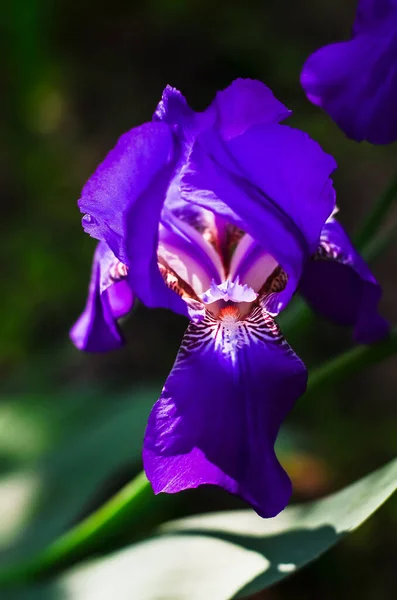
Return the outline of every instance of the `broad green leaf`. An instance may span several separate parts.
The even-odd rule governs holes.
[[[150,408],[158,395],[158,389],[132,390],[128,397],[120,395],[105,403],[99,401],[97,409],[91,400],[87,405],[89,409],[79,409],[77,422],[70,417],[70,407],[65,409],[63,425],[65,432],[58,447],[49,447],[47,453],[35,462],[31,463],[24,459],[23,468],[3,475],[0,479],[0,509],[2,516],[0,528],[1,565],[5,566],[35,553],[68,528],[94,498],[108,480],[123,469],[131,469],[140,462],[143,433]],[[39,452],[48,424],[44,419],[42,423],[36,422],[37,438],[32,437],[29,446]],[[14,411],[12,418],[8,415],[8,422],[14,424],[14,431],[23,433],[26,423],[18,420]],[[62,419],[62,412],[51,414],[49,421],[56,428]],[[21,411],[26,416],[26,409]]]
[[[17,469],[23,469],[35,464],[38,460],[53,450],[58,451],[63,442],[67,442],[73,436],[78,436],[109,411],[110,406],[117,413],[123,397],[119,392],[115,397],[110,398],[97,390],[77,390],[65,392],[22,394],[9,394],[0,396],[0,473],[5,473]],[[135,398],[136,392],[131,391],[131,397]]]
[[[290,507],[274,519],[262,520],[251,509],[197,516],[167,523],[160,528],[157,536],[102,559],[75,568],[50,585],[31,590],[31,595],[11,596],[16,599],[41,597],[50,600],[104,600],[113,597],[120,599],[153,600],[223,600],[242,597],[266,588],[301,568],[321,555],[349,532],[357,529],[397,488],[397,459],[381,469],[339,492],[319,501]]]

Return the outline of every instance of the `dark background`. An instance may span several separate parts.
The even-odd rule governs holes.
[[[289,123],[309,132],[337,160],[339,168],[334,177],[341,220],[352,235],[396,170],[396,146],[374,147],[349,141],[327,116],[307,101],[299,84],[300,69],[306,57],[319,46],[349,36],[355,8],[354,0],[255,0],[251,1],[165,0],[94,2],[15,0],[5,7],[0,34],[3,63],[0,123],[3,271],[0,315],[3,401],[0,406],[0,465],[4,483],[53,459],[74,444],[99,434],[98,415],[114,415],[135,399],[135,390],[150,390],[154,399],[172,365],[186,322],[170,313],[138,307],[124,325],[128,346],[110,355],[84,355],[75,350],[68,339],[68,330],[84,306],[94,241],[82,232],[77,202],[82,185],[123,132],[150,118],[167,82],[181,90],[195,110],[205,109],[217,90],[226,87],[236,76],[262,79],[295,114]],[[337,388],[299,402],[286,427],[281,450],[283,461],[293,478],[296,500],[314,498],[350,482],[397,455],[396,362],[393,358]],[[397,582],[395,573],[397,505],[393,499],[377,516],[320,561],[262,595],[266,598],[333,598],[388,599],[394,597]],[[350,346],[350,333],[318,320],[306,332],[291,333],[290,342],[310,366]],[[128,446],[112,472],[101,472],[103,460],[93,452],[91,468],[98,473],[98,481],[72,517],[61,517],[55,530],[62,530],[118,489],[137,469],[138,458],[128,461]],[[373,269],[384,288],[383,315],[395,322],[397,313],[396,250],[395,246],[374,262]],[[183,494],[177,508],[181,512],[202,511],[240,505],[214,489]],[[24,490],[16,493],[17,504],[23,504]]]

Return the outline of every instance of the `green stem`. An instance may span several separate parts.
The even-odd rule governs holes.
[[[392,355],[397,353],[397,327],[395,327],[386,339],[376,344],[370,345],[363,345],[357,346],[346,352],[332,359],[313,371],[309,379],[308,388],[308,393],[312,394],[315,391],[325,383],[336,383],[361,370],[369,366],[380,362],[384,359]]]
[[[142,472],[96,511],[52,543],[34,557],[3,571],[0,571],[0,584],[10,584],[24,582],[48,572],[76,561],[80,557],[87,554],[91,550],[95,549],[98,541],[102,542],[121,529],[126,520],[131,521],[132,510],[135,520],[139,519],[143,508],[154,496],[145,474]]]
[[[9,569],[0,572],[0,584],[7,585],[22,583],[46,574],[51,571],[71,564],[90,551],[97,549],[106,539],[118,532],[125,526],[127,520],[131,526],[131,514],[136,522],[140,519],[143,507],[147,508],[153,503],[154,497],[148,481],[142,472],[99,509],[51,544],[36,556]],[[307,394],[316,391],[325,383],[335,383],[368,366],[378,362],[397,352],[397,326],[387,339],[377,344],[369,346],[358,346],[334,358],[315,370],[310,375]]]
[[[374,260],[384,252],[393,242],[397,240],[397,225],[393,225],[388,231],[383,234],[379,234],[369,241],[362,250],[362,255],[364,259],[370,262]]]
[[[355,238],[355,243],[358,249],[364,250],[365,246],[370,243],[378,232],[385,218],[397,200],[397,174],[376,203],[373,209],[367,217]]]

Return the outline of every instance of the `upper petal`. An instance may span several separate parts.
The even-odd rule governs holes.
[[[161,123],[146,123],[122,135],[117,143],[84,186],[79,203],[80,211],[87,214],[83,219],[84,228],[91,236],[106,242],[115,254],[122,262],[127,263],[126,248],[127,239],[126,230],[126,217],[129,210],[150,188],[152,195],[158,194],[164,201],[167,186],[156,185],[156,177],[170,165],[174,156],[174,143],[171,130],[168,125]]]
[[[169,124],[180,124],[186,119],[192,119],[194,116],[194,111],[189,107],[185,98],[181,92],[175,88],[169,85],[167,85],[163,91],[161,99],[157,106],[153,117],[153,121],[163,121]]]
[[[335,203],[335,197],[329,174],[335,167],[334,159],[322,151],[318,145],[305,134],[284,126],[271,124],[252,127],[243,134],[231,140],[223,141],[213,133],[207,132],[198,137],[182,176],[181,186],[182,197],[187,201],[212,210],[248,233],[278,262],[288,275],[289,279],[284,298],[286,302],[295,290],[304,261],[315,249],[324,223],[333,210]]]
[[[257,80],[240,78],[235,80],[225,89],[217,92],[215,99],[204,112],[195,112],[189,106],[185,98],[179,90],[167,85],[163,92],[162,97],[153,116],[153,120],[166,122],[173,125],[180,126],[180,134],[185,137],[195,137],[201,132],[210,127],[215,127],[223,138],[229,139],[243,133],[254,124],[263,123],[277,123],[291,115],[290,111],[279,101],[265,84]]]
[[[306,385],[306,369],[281,336],[274,323],[258,307],[247,320],[226,326],[208,316],[202,323],[189,325],[173,369],[164,387],[161,397],[152,410],[145,437],[143,457],[145,470],[155,492],[171,493],[205,484],[219,485],[231,493],[239,495],[252,505],[261,516],[268,517],[274,516],[286,506],[291,493],[291,485],[274,452],[274,445],[280,425],[298,397],[304,392]]]
[[[182,221],[168,211],[167,218],[160,227],[159,246],[158,251],[159,255],[170,268],[184,281],[190,285],[198,296],[208,288],[213,280],[219,284],[224,278],[224,270],[220,257],[210,243],[206,241],[202,235],[187,223]]]
[[[188,317],[188,309],[181,297],[166,285],[158,267],[159,231],[164,202],[164,196],[158,192],[167,188],[174,173],[174,166],[171,165],[158,174],[146,191],[130,206],[126,216],[125,227],[127,264],[129,268],[129,279],[138,298],[147,306],[153,308],[166,308]]]
[[[213,103],[217,113],[217,124],[221,136],[225,139],[230,139],[244,133],[247,129],[253,125],[261,123],[277,123],[290,116],[291,112],[278,100],[267,86],[258,80],[246,79],[236,79],[228,88],[217,93],[216,97]]]
[[[319,145],[304,132],[283,125],[271,124],[270,125],[253,127],[242,136],[234,139],[225,144],[229,152],[244,173],[246,179],[262,191],[268,202],[272,203],[297,226],[304,237],[309,248],[316,244],[324,223],[334,209],[335,203],[334,195],[331,190],[332,183],[328,177],[336,167],[335,159],[324,152]]]
[[[301,83],[308,97],[314,104],[319,105],[330,115],[348,136],[358,141],[366,140],[375,144],[387,144],[397,139],[397,113],[394,108],[397,101],[397,8],[391,18],[372,22],[372,26],[350,41],[331,45],[322,48],[309,57],[302,70]]]
[[[120,347],[123,343],[123,339],[116,321],[128,313],[132,308],[134,297],[127,280],[125,266],[116,257],[104,242],[100,242],[95,250],[87,301],[84,311],[72,328],[70,334],[72,340],[78,349],[90,352],[106,352]]]
[[[215,98],[209,107],[203,112],[193,111],[188,105],[185,98],[179,90],[167,85],[153,117],[154,120],[160,120],[174,126],[177,133],[182,142],[181,155],[177,169],[182,168],[198,135],[206,130],[213,129],[219,132],[220,136],[226,139],[230,139],[243,133],[251,126],[258,123],[275,123],[288,117],[291,113],[282,103],[275,98],[272,92],[266,85],[259,81],[250,79],[238,79],[225,89],[217,93]],[[190,221],[198,221],[207,219],[207,211],[202,207],[187,205],[185,200],[179,195],[179,173],[177,173],[167,194],[166,207],[177,213],[179,217]]]
[[[254,291],[259,291],[268,277],[278,265],[274,258],[263,250],[262,246],[248,234],[245,234],[237,245],[231,260],[229,274],[229,279],[233,280],[237,278],[244,284],[249,285]]]
[[[364,261],[355,249],[343,228],[336,220],[332,219],[325,226],[322,233],[319,249],[314,257],[307,263],[301,282],[301,291],[314,309],[327,318],[340,324],[354,326],[354,337],[358,343],[370,343],[378,341],[387,335],[389,327],[385,320],[378,314],[378,305],[382,292],[380,286]]]
[[[174,138],[170,126],[164,123],[147,123],[123,135],[84,187],[79,205],[81,211],[88,214],[83,218],[84,229],[92,236],[105,241],[117,257],[128,266],[128,280],[137,297],[148,306],[170,308],[183,314],[187,314],[185,304],[173,291],[167,288],[160,274],[157,263],[158,233],[162,208],[172,179],[174,175],[179,153],[178,144]]]

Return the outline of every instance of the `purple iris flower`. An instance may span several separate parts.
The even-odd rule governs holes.
[[[301,76],[301,83],[310,101],[322,107],[330,115],[349,137],[359,141],[366,140],[375,144],[386,144],[397,140],[397,112],[395,108],[397,101],[397,0],[359,0],[358,7],[351,40],[326,46],[312,54],[304,65]]]
[[[274,446],[280,425],[306,387],[307,370],[282,335],[275,321],[300,284],[312,304],[329,317],[355,327],[357,337],[368,342],[385,335],[385,325],[377,313],[379,287],[338,224],[330,220],[336,204],[330,174],[337,165],[307,134],[280,124],[290,113],[263,83],[250,80],[236,80],[202,113],[192,111],[179,91],[167,86],[152,121],[125,133],[85,186],[79,203],[86,232],[100,240],[96,254],[86,310],[72,330],[72,338],[80,349],[105,351],[123,343],[116,321],[129,310],[135,297],[150,307],[166,307],[191,319],[173,368],[149,418],[143,449],[144,468],[155,492],[174,492],[212,483],[244,498],[264,517],[276,516],[286,505],[291,493],[291,482],[275,456]]]

